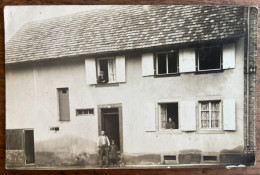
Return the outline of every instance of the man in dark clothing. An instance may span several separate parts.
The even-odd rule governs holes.
[[[104,72],[102,71],[100,71],[100,74],[98,78],[98,83],[107,83],[107,81],[104,75]]]
[[[174,123],[170,117],[169,120],[166,124],[166,129],[175,129],[175,121]]]

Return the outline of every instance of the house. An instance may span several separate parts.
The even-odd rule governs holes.
[[[105,130],[110,140],[114,140],[119,148],[120,154],[126,166],[152,166],[235,165],[241,164],[250,165],[254,164],[255,154],[256,80],[256,55],[257,9],[252,7],[200,6],[116,6],[40,21],[31,22],[23,26],[6,44],[6,133],[7,137],[6,156],[7,165],[16,165],[21,166],[33,164],[37,166],[96,165],[98,156],[96,142],[101,130]],[[170,117],[174,124],[173,129],[166,128]],[[103,82],[99,81],[100,72],[104,73]]]

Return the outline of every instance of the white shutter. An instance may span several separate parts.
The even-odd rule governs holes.
[[[125,82],[125,57],[124,55],[122,56],[117,56],[116,59],[116,81],[119,82]]]
[[[96,68],[96,62],[94,58],[88,58],[86,59],[85,60],[85,66],[86,76],[86,80],[87,84],[95,84],[97,83]]]
[[[236,125],[235,104],[235,100],[233,99],[226,99],[224,100],[223,101],[223,116],[224,130],[236,130]]]
[[[144,123],[145,131],[156,131],[156,117],[155,104],[153,103],[146,103],[144,106],[144,112],[143,110],[144,117],[144,121],[143,121]]]
[[[195,72],[196,70],[196,59],[195,48],[187,48],[179,50],[179,72]]]
[[[147,54],[142,54],[142,76],[147,76],[154,75],[154,64],[153,53],[145,53]]]
[[[180,103],[180,114],[181,126],[180,126],[182,131],[196,131],[196,108],[195,101],[184,101]]]
[[[223,69],[226,69],[235,68],[235,43],[231,43],[233,44],[224,44],[223,47]]]

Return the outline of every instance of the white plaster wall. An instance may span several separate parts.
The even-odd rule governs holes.
[[[130,154],[173,152],[190,149],[198,149],[207,152],[217,152],[224,149],[233,149],[239,146],[243,146],[243,101],[244,97],[243,60],[243,38],[236,45],[236,68],[224,71],[223,73],[205,74],[195,75],[194,73],[182,74],[176,77],[164,77],[160,78],[148,77],[142,77],[141,62],[141,55],[137,54],[133,55],[126,55],[126,82],[118,86],[106,87],[98,87],[87,85],[86,83],[84,59],[66,60],[62,60],[51,62],[23,65],[10,67],[6,67],[6,129],[27,128],[34,128],[35,134],[36,151],[59,152],[96,152],[96,147],[95,143],[98,135],[97,110],[97,105],[104,104],[122,103],[123,115],[123,138],[124,152]],[[186,100],[192,100],[197,101],[203,98],[213,96],[221,97],[223,99],[236,99],[236,122],[237,130],[234,132],[226,132],[215,134],[194,132],[190,133],[182,132],[174,133],[152,132],[145,132],[142,106],[148,102],[158,103],[159,101],[169,99],[180,102]],[[70,109],[71,122],[59,122],[58,111],[58,107],[57,88],[69,87]],[[76,116],[75,110],[79,108],[95,108],[95,116]],[[61,130],[55,133],[48,129],[52,126],[59,126]]]

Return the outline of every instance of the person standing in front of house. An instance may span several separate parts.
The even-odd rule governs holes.
[[[112,143],[110,147],[110,157],[111,163],[114,167],[115,166],[117,165],[118,157],[118,152],[117,154],[118,148],[116,144],[115,144],[114,140],[111,141]]]
[[[172,121],[172,118],[169,118],[168,122],[166,124],[166,129],[175,129],[175,122]]]
[[[103,166],[103,162],[105,162],[106,166],[108,167],[109,162],[108,151],[109,153],[109,148],[110,144],[109,139],[105,134],[105,131],[101,131],[101,135],[98,138],[97,144],[99,151],[98,150],[99,154],[99,164],[101,168]]]

